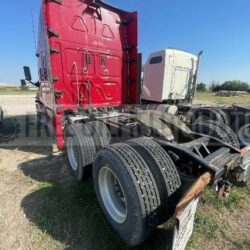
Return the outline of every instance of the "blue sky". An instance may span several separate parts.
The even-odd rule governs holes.
[[[208,83],[212,81],[239,80],[250,82],[250,0],[164,0],[152,1],[130,0],[123,1],[113,0],[106,1],[127,10],[137,10],[139,13],[139,49],[144,55],[144,60],[150,52],[160,50],[164,48],[171,47],[183,49],[195,53],[201,50],[205,50],[202,59],[199,80]],[[0,82],[19,83],[19,79],[23,77],[22,66],[27,65],[31,66],[34,80],[37,78],[36,61],[32,28],[31,15],[31,9],[33,9],[36,28],[40,6],[40,0],[14,0],[12,1],[2,1],[1,5],[0,26]]]

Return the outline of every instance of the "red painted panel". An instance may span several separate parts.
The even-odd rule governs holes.
[[[135,60],[137,56],[137,19],[136,14],[124,12],[104,6],[99,9],[92,7],[78,0],[64,0],[61,5],[52,1],[44,2],[47,26],[57,32],[60,37],[50,36],[49,43],[51,47],[59,49],[59,53],[54,53],[51,55],[52,67],[52,74],[60,79],[54,83],[55,89],[62,91],[62,96],[56,99],[56,103],[73,106],[78,104],[82,106],[88,105],[90,101],[88,97],[90,94],[91,103],[95,106],[117,106],[126,103],[134,102],[136,94],[134,92],[136,88],[134,87],[137,74],[135,66],[137,62],[127,63],[130,59]],[[126,17],[131,21],[128,25],[118,23]],[[135,47],[129,51],[123,49],[130,46]]]
[[[39,65],[47,64],[39,68],[47,71],[47,77],[43,84],[49,93],[43,94],[45,97],[40,99],[41,103],[51,108],[56,114],[68,109],[77,110],[78,106],[86,107],[90,104],[96,107],[100,107],[117,106],[136,102],[137,68],[137,13],[131,13],[114,8],[98,0],[96,2],[100,4],[99,8],[88,4],[93,1],[67,0],[63,0],[61,5],[54,1],[49,1],[43,0],[41,15],[38,52],[44,56],[39,56]],[[53,32],[47,32],[47,29],[53,30]]]

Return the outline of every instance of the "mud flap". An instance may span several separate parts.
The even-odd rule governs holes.
[[[173,242],[172,250],[183,250],[185,249],[190,238],[193,232],[194,225],[194,221],[197,208],[199,200],[199,198],[192,200],[188,205],[183,211],[182,213],[178,215],[178,218],[176,218],[176,224],[173,237],[174,237]]]
[[[241,167],[241,171],[242,171],[240,175],[238,177],[237,181],[240,182],[247,182],[248,178],[249,180],[250,174],[250,148],[249,146],[244,148],[241,151],[241,155],[243,158]]]
[[[199,198],[203,190],[210,184],[212,180],[212,176],[210,173],[206,172],[196,180],[193,184],[187,191],[182,198],[178,204],[177,204],[175,213],[176,223],[174,231],[173,240],[172,250],[183,250],[185,249],[190,238],[193,232],[195,216],[197,208],[199,202]]]

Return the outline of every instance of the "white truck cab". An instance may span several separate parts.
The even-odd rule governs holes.
[[[173,49],[166,49],[161,51],[150,54],[146,63],[143,67],[142,94],[141,99],[145,101],[160,103],[175,101],[177,100],[182,101],[189,99],[189,93],[193,93],[196,86],[194,86],[196,81],[195,76],[197,75],[199,60],[199,56],[181,50]]]

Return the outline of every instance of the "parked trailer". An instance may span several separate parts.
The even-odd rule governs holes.
[[[97,0],[81,1],[77,0],[49,1],[43,0],[39,25],[39,37],[37,54],[39,63],[39,82],[35,84],[40,89],[36,100],[39,119],[46,120],[50,128],[55,130],[58,148],[65,149],[68,166],[72,173],[79,181],[89,177],[88,167],[92,166],[93,183],[98,202],[108,223],[115,233],[128,244],[134,246],[140,244],[153,232],[156,227],[173,216],[177,219],[172,249],[183,249],[191,235],[194,216],[200,193],[208,184],[218,189],[222,195],[228,191],[227,186],[229,182],[237,184],[246,181],[249,175],[250,163],[249,165],[250,153],[247,147],[241,150],[216,138],[192,132],[180,119],[166,112],[144,110],[140,104],[140,61],[137,52],[137,14],[124,11]],[[26,66],[25,71],[26,80],[31,82],[31,74]],[[211,129],[216,130],[218,126],[214,125]]]
[[[178,115],[184,121],[189,125],[196,123],[211,121],[215,121],[222,124],[221,126],[229,126],[237,135],[240,141],[240,147],[250,146],[250,105],[241,105],[235,104],[231,106],[221,106],[202,104],[204,105],[194,105],[193,103],[196,92],[196,83],[198,74],[200,58],[202,52],[197,56],[185,51],[171,48],[150,54],[146,63],[143,67],[142,94],[141,97],[143,103],[147,105],[147,109],[156,110],[171,110],[171,113]],[[205,130],[202,129],[195,132],[202,132]]]

